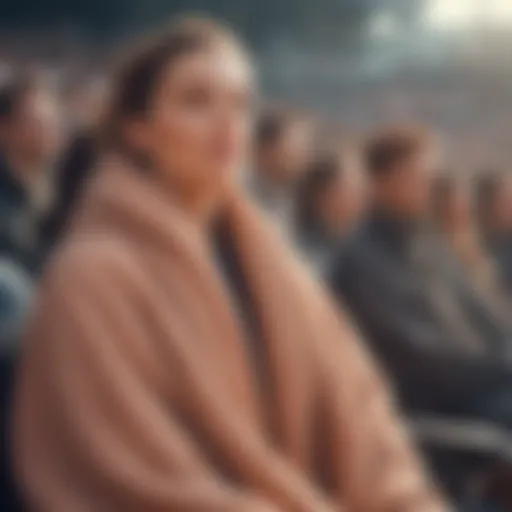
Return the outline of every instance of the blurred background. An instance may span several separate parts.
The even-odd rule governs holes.
[[[11,67],[20,63],[43,66],[59,81],[80,80],[84,77],[101,77],[113,51],[123,41],[158,24],[170,15],[186,11],[209,13],[232,24],[250,42],[258,57],[264,91],[270,97],[317,109],[352,129],[366,128],[376,123],[412,119],[434,123],[446,136],[447,147],[460,166],[507,164],[510,157],[510,115],[509,94],[511,66],[508,51],[512,30],[512,4],[506,0],[317,0],[313,7],[308,0],[253,1],[243,0],[198,0],[186,1],[94,0],[87,2],[52,0],[7,0],[2,7],[0,47],[0,75],[6,75]]]

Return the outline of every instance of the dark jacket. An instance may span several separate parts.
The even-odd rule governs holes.
[[[352,237],[337,256],[329,272],[329,281],[336,295],[352,312],[367,338],[394,378],[404,401],[409,407],[421,409],[449,409],[473,400],[476,395],[503,385],[512,386],[511,341],[508,331],[488,305],[471,286],[454,260],[438,241],[424,229],[407,222],[397,222],[375,214]]]
[[[298,232],[296,238],[297,242],[297,246],[310,265],[313,271],[322,277],[329,267],[330,262],[334,256],[340,249],[344,237],[340,235],[338,238],[333,237],[323,231],[320,226],[312,226],[308,229],[303,229]]]
[[[35,273],[40,257],[40,237],[39,227],[40,219],[31,208],[29,193],[16,178],[14,173],[0,153],[0,257],[4,260],[10,260],[17,263],[30,274]]]

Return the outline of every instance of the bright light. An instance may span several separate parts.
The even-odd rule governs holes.
[[[423,14],[423,18],[430,27],[442,30],[462,30],[484,25],[492,27],[508,28],[512,28],[512,0],[430,0]]]
[[[511,0],[487,0],[488,3],[486,7],[490,10],[488,14],[490,23],[502,26],[512,26],[512,4]]]
[[[471,27],[475,21],[478,13],[480,1],[476,0],[431,0],[427,6],[423,18],[427,24],[436,29],[445,29],[449,30],[456,29],[463,29]]]

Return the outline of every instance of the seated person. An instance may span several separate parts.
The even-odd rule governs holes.
[[[314,133],[311,121],[307,118],[295,112],[278,109],[269,109],[261,115],[256,127],[255,148],[255,162],[248,179],[248,187],[250,192],[267,213],[271,214],[279,229],[285,236],[290,236],[293,229],[293,208],[295,187],[303,175],[310,158]]]
[[[466,176],[457,176],[452,173],[443,173],[435,182],[433,194],[433,215],[436,226],[443,239],[452,250],[455,255],[471,276],[473,280],[480,288],[489,290],[497,288],[496,277],[492,261],[488,256],[481,242],[473,213],[474,197],[471,182]]]
[[[420,129],[396,128],[375,136],[366,147],[366,162],[370,176],[371,211],[368,218],[346,243],[335,259],[329,271],[330,283],[339,300],[350,308],[363,331],[395,379],[405,405],[410,409],[447,412],[496,422],[512,428],[512,408],[508,406],[512,393],[512,355],[510,334],[488,303],[469,283],[466,275],[428,227],[431,193],[436,147],[434,139]]]
[[[315,270],[323,274],[328,262],[359,219],[364,207],[365,197],[365,185],[359,158],[355,151],[347,149],[343,150],[321,150],[309,166],[298,188],[296,202],[296,232],[299,246]]]
[[[54,165],[60,149],[61,135],[59,115],[55,98],[52,91],[34,77],[22,77],[5,84],[0,93],[0,256],[20,263],[28,273],[37,274],[44,258],[42,248],[44,244],[41,239],[40,226],[43,218],[50,207],[52,199],[50,179],[50,170]]]
[[[489,173],[482,177],[479,184],[478,199],[479,212],[481,229],[489,251],[497,265],[500,281],[510,297],[512,293],[512,178],[504,173]]]
[[[435,182],[433,194],[433,217],[437,229],[449,248],[462,266],[471,282],[488,301],[493,304],[496,313],[500,313],[503,322],[508,322],[510,303],[505,287],[502,283],[494,261],[483,242],[475,215],[475,199],[473,183],[465,176],[443,173]]]

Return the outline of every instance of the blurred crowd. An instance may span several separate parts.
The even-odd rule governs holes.
[[[409,416],[431,415],[490,425],[508,437],[512,429],[512,324],[509,312],[512,302],[512,176],[507,169],[453,169],[442,153],[442,142],[433,129],[409,125],[384,126],[373,133],[361,135],[342,132],[310,113],[278,105],[262,107],[254,135],[254,161],[241,177],[244,185],[320,280],[324,279],[339,303],[350,312],[352,320],[389,373]],[[2,390],[7,410],[10,372],[41,276],[47,263],[70,226],[84,188],[89,183],[100,148],[95,129],[109,85],[97,77],[57,87],[55,82],[35,72],[9,73],[0,82],[0,344],[4,358]]]

